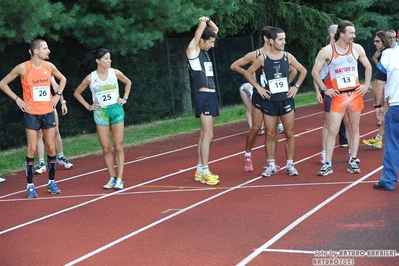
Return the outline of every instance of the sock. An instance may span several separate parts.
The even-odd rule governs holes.
[[[26,157],[26,163],[25,161],[26,171],[27,183],[29,184],[33,184],[34,165],[34,158],[32,158]]]
[[[202,173],[205,174],[208,172],[209,172],[209,167],[207,166],[202,166]]]
[[[251,157],[251,152],[245,152],[244,155],[246,157]]]
[[[48,180],[48,184],[52,183],[53,182],[55,181],[53,180]]]
[[[270,167],[271,166],[274,170],[276,168],[275,163],[275,159],[268,159],[267,161]]]
[[[287,166],[291,164],[292,166],[293,164],[293,160],[287,160]]]
[[[326,164],[332,167],[332,162],[330,161],[326,161]]]
[[[326,153],[325,149],[324,151],[323,149],[321,152],[321,155],[325,155]]]
[[[48,154],[47,158],[48,156],[48,166],[49,180],[54,180],[55,178],[55,173],[56,161],[56,157],[54,156],[49,156]]]
[[[44,164],[45,163],[44,158],[39,158],[39,164]]]
[[[375,138],[375,140],[380,141],[382,140],[383,136],[380,136],[378,133]]]
[[[28,190],[30,186],[33,186],[34,188],[34,184],[32,183],[27,183],[27,188]]]
[[[202,164],[197,164],[197,172],[202,173]]]
[[[59,152],[61,153],[58,153],[58,158],[60,158],[64,157],[64,156],[63,152]]]

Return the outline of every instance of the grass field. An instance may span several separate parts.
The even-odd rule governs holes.
[[[129,147],[159,138],[165,138],[174,135],[198,130],[200,125],[198,119],[195,119],[193,113],[189,113],[180,116],[174,119],[168,119],[146,124],[129,126],[125,128],[124,147]],[[63,139],[63,143],[64,153],[69,160],[79,157],[88,155],[102,153],[101,148],[96,134],[87,134]],[[7,174],[24,169],[25,167],[26,147],[0,152],[2,159],[0,162],[0,174]],[[220,115],[216,120],[215,126],[218,126],[245,120],[245,106],[242,104],[222,108]],[[315,96],[313,92],[298,94],[295,98],[295,103],[297,107],[316,103]],[[37,163],[38,159],[36,155],[35,162]]]

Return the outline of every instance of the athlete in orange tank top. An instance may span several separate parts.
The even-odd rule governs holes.
[[[25,62],[26,69],[26,73],[21,79],[22,86],[23,90],[23,100],[32,107],[26,113],[37,115],[45,114],[50,113],[54,111],[51,101],[52,95],[50,91],[51,70],[49,70],[47,63],[44,61],[42,61],[42,67],[39,69],[34,68],[29,60]]]

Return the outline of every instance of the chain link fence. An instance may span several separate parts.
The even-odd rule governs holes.
[[[162,119],[168,117],[175,117],[184,112],[193,112],[193,95],[190,82],[185,51],[190,39],[167,39],[148,50],[144,50],[135,55],[123,56],[112,53],[112,67],[119,69],[132,81],[132,88],[128,103],[124,106],[126,114],[125,125],[141,124]],[[77,102],[73,96],[74,91],[83,79],[87,75],[97,67],[93,64],[89,72],[83,72],[79,70],[79,66],[88,52],[79,44],[71,40],[65,40],[61,42],[48,42],[50,52],[50,59],[67,79],[67,84],[64,93],[68,108],[68,114],[64,116],[60,115],[60,131],[63,137],[71,137],[81,134],[95,132],[95,125],[91,114]],[[236,38],[218,38],[215,47],[210,53],[213,61],[216,78],[220,107],[241,103],[238,91],[239,86],[246,81],[244,77],[230,70],[231,63],[262,44],[259,37],[255,42],[252,36]],[[0,92],[0,150],[2,151],[26,145],[26,140],[21,111],[12,99]],[[0,55],[0,79],[8,74],[16,65],[30,59],[27,43],[18,43],[7,47]],[[301,57],[301,50],[288,44],[286,50],[291,52],[308,70],[308,76],[300,92],[313,91],[310,73],[312,65],[307,65]],[[22,97],[21,80],[18,78],[9,84],[11,88],[18,96]],[[361,43],[370,59],[375,50],[372,39]],[[92,99],[88,88],[83,95],[87,100]],[[361,77],[365,71],[361,69]],[[60,114],[60,106],[56,106]],[[112,50],[112,47],[104,47]],[[120,86],[122,92],[124,86]]]

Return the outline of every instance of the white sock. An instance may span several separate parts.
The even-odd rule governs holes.
[[[251,157],[251,152],[245,152],[244,155],[246,157]]]
[[[202,166],[202,173],[205,174],[210,171],[208,166]]]
[[[32,186],[33,188],[34,186],[34,184],[32,183],[27,183],[27,189]]]
[[[59,152],[61,153],[58,153],[58,158],[60,158],[64,157],[64,156],[63,152]]]
[[[197,172],[202,173],[202,164],[197,164]]]

